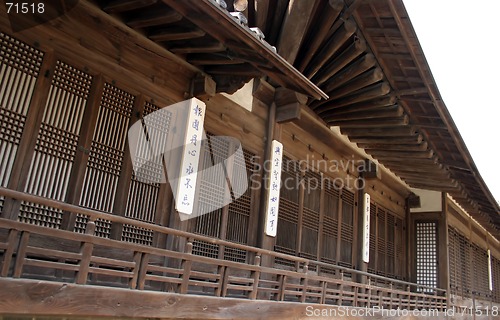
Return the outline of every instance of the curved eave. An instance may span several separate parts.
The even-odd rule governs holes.
[[[405,8],[401,0],[389,0],[363,4],[357,9],[354,16],[365,38],[369,44],[395,94],[409,116],[409,123],[422,133],[435,154],[429,164],[422,172],[431,175],[440,173],[443,181],[452,181],[452,186],[445,186],[430,179],[426,182],[426,178],[420,180],[412,176],[406,180],[410,185],[446,191],[478,221],[498,238],[500,234],[500,208],[482,178],[440,94]],[[403,177],[407,174],[404,168],[396,166],[386,159],[387,167],[395,167],[394,171]]]

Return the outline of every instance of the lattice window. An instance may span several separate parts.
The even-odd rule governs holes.
[[[36,195],[61,201],[65,201],[71,171],[76,154],[83,115],[92,83],[92,76],[61,61],[57,61],[56,66],[35,147],[35,151],[31,163],[26,186],[24,191]],[[32,203],[22,202],[19,215],[19,220],[25,222],[48,227],[59,228],[62,216],[62,210],[52,208]]]
[[[395,258],[395,217],[391,214],[387,213],[387,236],[386,259],[386,274],[391,277],[395,277],[395,264],[394,266]]]
[[[242,196],[223,208],[219,208],[221,196],[225,191],[223,186],[226,182],[226,174],[222,169],[211,174],[210,177],[204,176],[200,193],[200,205],[213,210],[209,213],[192,220],[192,228],[194,232],[216,238],[220,238],[237,243],[248,244],[248,231],[252,205],[252,189],[248,188]],[[204,145],[203,168],[208,168],[223,161],[228,157],[228,153],[232,148],[229,140],[215,137],[211,134],[207,134],[207,141]],[[235,182],[246,178],[249,186],[251,182],[250,178],[254,169],[252,161],[255,155],[247,150],[243,150],[244,159],[239,159],[236,153],[233,165],[233,171],[226,173],[231,175],[236,174],[241,174],[241,176],[232,176]],[[193,242],[193,253],[195,254],[217,258],[219,255],[219,246],[206,242],[197,240]],[[247,257],[246,251],[238,249],[225,247],[223,255],[223,259],[240,262],[245,262]],[[241,169],[246,169],[247,176],[244,177]],[[245,163],[244,168],[239,168],[243,163]],[[205,171],[201,174],[210,174]],[[224,230],[222,228],[224,224],[226,226]]]
[[[377,208],[372,202],[370,205],[370,257],[368,267],[368,271],[372,273],[376,273],[377,267],[376,263],[377,261],[376,254],[377,256]]]
[[[405,229],[403,224],[403,220],[399,218],[395,218],[395,257],[394,261],[395,265],[395,272],[394,277],[398,279],[405,279],[405,267],[404,269],[405,261],[405,243],[404,238],[405,240],[404,231]]]
[[[377,218],[377,230],[378,228],[377,237],[377,273],[382,275],[386,275],[386,263],[387,247],[386,236],[387,238],[386,231],[386,211],[379,207],[376,214]]]
[[[450,287],[451,293],[457,295],[462,293],[458,291],[459,286],[461,283],[461,275],[458,270],[460,262],[458,259],[459,255],[459,243],[458,234],[453,228],[449,227],[448,231],[449,243],[448,247],[449,253],[449,257]]]
[[[233,174],[246,172],[247,176],[233,176],[233,179],[237,181],[247,179],[248,184],[248,188],[242,196],[235,201],[229,204],[228,209],[228,220],[226,234],[226,240],[243,244],[248,244],[248,236],[249,226],[252,204],[252,184],[251,176],[255,169],[253,163],[255,155],[247,150],[243,150],[245,167],[245,172],[240,168],[234,171]],[[238,249],[225,248],[224,255],[224,259],[233,261],[246,262],[246,252],[242,250]],[[242,164],[242,161],[235,161],[235,167]]]
[[[301,244],[299,256],[306,257],[310,259],[317,260],[317,259],[319,224],[321,188],[321,176],[320,174],[309,169],[305,172],[304,183],[305,188],[304,193],[304,202],[302,220],[302,231]]]
[[[133,219],[151,223],[155,223],[155,215],[160,187],[159,183],[146,182],[146,179],[139,179],[134,172],[131,178],[131,182],[129,191],[125,216]],[[160,112],[155,115],[155,121],[148,121],[148,141],[142,141],[145,137],[140,134],[138,144],[139,148],[149,143],[152,150],[159,148],[163,148],[166,142],[170,127],[171,121],[171,113],[167,112]],[[123,226],[122,240],[147,245],[152,245],[153,241],[153,230],[142,228],[127,224]],[[146,151],[149,149],[139,149],[133,160],[136,161],[135,165],[143,164],[142,170],[139,174],[145,176],[140,178],[155,177],[162,174],[163,168],[155,162],[148,161],[150,154]],[[146,102],[144,106],[144,117],[155,111],[159,110],[158,106],[150,102]],[[161,155],[161,152],[156,153]]]
[[[113,204],[117,190],[118,180],[123,162],[124,156],[124,150],[129,122],[134,102],[135,97],[129,93],[118,88],[109,83],[105,83],[99,109],[97,121],[92,140],[82,192],[80,200],[80,205],[96,210],[111,213],[113,208]],[[110,222],[106,220],[100,220],[96,222],[96,234],[105,237],[109,237],[110,227]],[[87,219],[86,217],[79,215],[75,227],[75,231],[84,232]]]
[[[321,255],[321,261],[334,264],[336,262],[338,229],[339,205],[339,193],[336,187],[329,181],[325,183],[324,204],[324,210],[323,221]]]
[[[42,52],[4,33],[0,32],[0,186],[6,187],[9,181],[11,172],[21,137],[25,124],[29,106],[34,90],[37,77],[38,78],[43,58]],[[3,208],[4,199],[0,196],[0,213]]]
[[[342,202],[342,218],[341,235],[340,258],[339,264],[343,265],[347,267],[352,267],[352,256],[353,234],[354,230],[353,226],[354,220],[354,193],[351,192],[343,188],[341,196]]]
[[[492,265],[493,285],[493,301],[500,303],[500,259],[498,259],[494,257],[492,257]]]
[[[417,278],[417,283],[423,285],[433,287],[437,287],[437,232],[437,226],[436,222],[416,222],[416,230]],[[419,288],[419,291],[424,292],[433,292],[433,289],[423,288]]]
[[[299,183],[301,176],[299,163],[285,156],[283,158],[281,180],[282,178],[282,186],[280,190],[280,203],[279,208],[277,234],[276,238],[275,251],[295,255],[297,254],[298,211],[299,209]],[[293,266],[293,262],[286,260],[277,258],[276,263],[284,265]]]
[[[472,258],[474,262],[473,282],[474,286],[475,295],[481,297],[482,299],[489,298],[490,294],[489,289],[488,262],[487,251],[474,244],[471,246],[472,252]]]

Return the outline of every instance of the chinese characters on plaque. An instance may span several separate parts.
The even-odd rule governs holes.
[[[363,209],[364,207],[363,214],[363,241],[362,254],[362,258],[365,263],[369,263],[370,236],[370,195],[367,193],[364,194]]]
[[[268,192],[266,211],[266,224],[265,231],[266,235],[275,237],[277,232],[277,228],[279,204],[281,180],[281,175],[283,151],[283,145],[279,142],[273,139],[272,144],[272,150],[269,176],[267,188]]]
[[[184,149],[183,151],[177,190],[176,201],[176,210],[185,214],[192,214],[195,195],[198,170],[201,148],[201,144],[203,136],[203,128],[206,105],[201,101],[195,98],[190,100],[189,110],[187,118],[186,134],[184,141]]]

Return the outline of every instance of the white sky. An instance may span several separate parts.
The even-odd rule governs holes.
[[[466,144],[480,173],[495,198],[500,202],[500,157],[499,144],[500,87],[500,0],[403,0],[442,97]]]

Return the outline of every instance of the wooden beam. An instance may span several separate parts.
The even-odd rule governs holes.
[[[380,98],[388,94],[391,90],[390,86],[386,83],[380,83],[365,88],[357,91],[352,94],[348,97],[333,101],[327,105],[322,107],[318,113],[320,114],[335,108],[346,106],[361,102],[369,101],[373,99]]]
[[[221,43],[217,42],[212,42],[214,43],[210,43],[197,45],[190,44],[192,45],[177,45],[170,48],[169,50],[175,53],[181,54],[196,53],[212,53],[221,52],[226,50],[225,46]]]
[[[388,137],[366,136],[349,136],[349,140],[359,145],[360,143],[367,144],[373,144],[371,143],[388,145],[393,144],[397,145],[400,144],[420,144],[423,140],[423,136],[420,134],[412,136],[402,136]]]
[[[365,149],[392,150],[399,150],[404,151],[402,150],[413,151],[423,151],[427,150],[428,146],[427,142],[424,142],[420,144],[393,144],[371,143],[358,143],[358,147]]]
[[[429,92],[428,88],[424,87],[419,87],[421,88],[413,88],[395,91],[395,94],[398,96],[419,95],[418,94],[428,93]]]
[[[365,52],[366,48],[366,43],[364,40],[356,39],[352,44],[333,60],[327,64],[323,66],[318,72],[312,79],[317,85],[321,85],[325,82],[360,55]]]
[[[334,115],[326,114],[322,115],[322,117],[326,122],[331,121],[357,120],[365,119],[388,118],[399,117],[403,116],[404,112],[403,108],[401,106],[396,105],[388,107],[385,107],[368,111],[364,111],[348,113],[344,113],[339,115],[332,114]]]
[[[242,64],[234,65],[227,65],[209,66],[205,67],[205,72],[212,75],[219,75],[240,76],[245,76],[254,77],[261,76],[262,72],[257,69],[253,66],[247,63]]]
[[[433,150],[418,151],[396,150],[371,149],[369,152],[372,155],[378,158],[390,158],[395,157],[399,158],[422,159],[429,159],[433,158],[434,154]]]
[[[345,5],[344,0],[331,0],[324,6],[324,10],[321,15],[321,20],[310,27],[314,27],[318,28],[314,30],[314,34],[311,34],[312,40],[308,41],[305,48],[307,51],[303,56],[298,67],[299,70],[303,72],[306,67],[309,63],[321,45],[325,40],[329,31],[332,27]]]
[[[339,87],[366,71],[376,65],[376,60],[374,56],[369,53],[359,58],[349,66],[343,69],[339,72],[334,75],[324,83],[323,82],[322,88],[327,92],[332,92],[334,89]]]
[[[152,40],[156,42],[168,41],[181,40],[186,40],[198,38],[205,36],[206,33],[204,31],[197,28],[190,29],[180,28],[173,28],[163,29],[149,34],[148,37]]]
[[[307,1],[293,0],[289,2],[287,13],[285,15],[277,47],[279,54],[292,65],[295,60],[308,28],[309,21],[312,11],[318,1]]]
[[[260,29],[266,34],[267,29],[268,25],[267,20],[268,22],[269,4],[270,6],[269,0],[254,0],[255,2],[255,22],[256,26]]]
[[[415,127],[406,125],[407,126],[393,126],[389,127],[367,128],[341,128],[341,132],[349,136],[363,136],[384,137],[389,137],[389,138],[397,136],[416,136],[418,133]]]
[[[376,109],[393,105],[397,102],[397,97],[390,95],[388,95],[383,97],[350,105],[341,107],[337,107],[333,102],[329,101],[323,106],[325,107],[332,106],[336,107],[329,110],[324,114],[339,114],[355,112],[368,111]],[[322,110],[323,104],[313,104],[312,108],[316,111],[316,109]]]
[[[108,12],[109,13],[115,13],[129,11],[149,6],[154,4],[159,0],[115,0],[110,2],[104,7],[104,11]]]
[[[347,96],[356,91],[362,89],[379,81],[383,79],[384,75],[380,68],[374,68],[360,75],[340,88],[336,89],[331,92],[326,92],[329,96],[329,100],[333,100],[341,98]]]
[[[409,117],[406,115],[400,117],[388,118],[363,119],[348,120],[344,120],[326,119],[325,121],[330,125],[335,126],[339,126],[342,128],[368,128],[386,126],[400,126],[409,124]]]
[[[126,24],[131,27],[136,29],[149,27],[161,25],[165,25],[177,22],[182,19],[182,15],[175,11],[170,9],[168,10],[162,10],[155,8],[155,10],[148,10],[143,13],[139,13],[131,19],[126,21]]]
[[[223,53],[217,54],[193,53],[195,54],[187,54],[186,60],[190,63],[194,65],[229,65],[240,64],[244,62],[243,60],[236,58],[231,57],[224,54]]]
[[[342,46],[349,38],[353,35],[357,28],[355,22],[352,20],[346,20],[342,25],[327,42],[323,48],[317,53],[308,66],[305,70],[304,74],[309,78],[312,78],[324,65]]]

